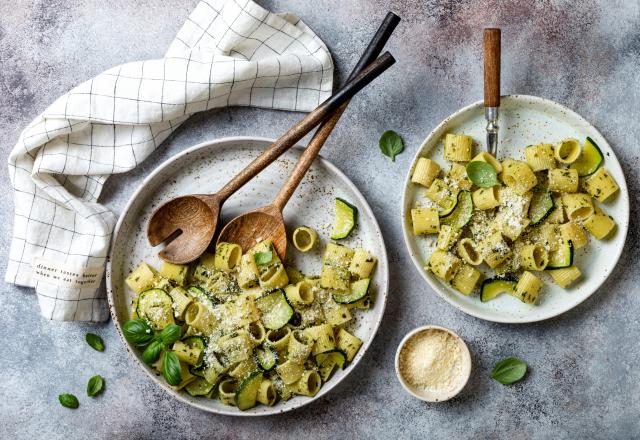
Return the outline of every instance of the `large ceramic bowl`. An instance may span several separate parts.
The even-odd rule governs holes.
[[[117,329],[126,348],[149,378],[176,398],[195,407],[218,414],[249,416],[278,414],[302,406],[322,397],[337,385],[352,371],[357,368],[373,339],[383,316],[388,286],[388,261],[382,235],[371,209],[362,195],[346,176],[321,156],[315,161],[304,180],[286,207],[284,214],[288,232],[300,225],[307,225],[317,229],[324,246],[332,228],[335,197],[342,197],[359,208],[359,223],[357,229],[343,243],[348,246],[363,246],[380,259],[373,278],[374,305],[371,310],[359,312],[350,329],[363,340],[363,345],[348,368],[336,372],[314,398],[299,396],[271,407],[261,406],[242,412],[217,400],[193,397],[184,392],[175,391],[149,367],[142,362],[139,351],[130,345],[122,336],[121,327],[129,318],[132,293],[126,288],[124,280],[128,273],[143,260],[158,268],[161,263],[157,255],[158,249],[151,248],[146,239],[146,225],[151,213],[160,203],[178,195],[212,192],[218,189],[269,145],[273,140],[261,138],[237,137],[216,140],[197,145],[175,156],[161,165],[148,176],[132,196],[121,215],[114,232],[110,260],[107,265],[107,287],[111,313]],[[301,151],[295,147],[265,170],[226,202],[223,209],[222,223],[245,211],[262,206],[270,202],[291,170]],[[288,246],[287,260],[306,274],[320,273],[322,247],[306,254],[298,253],[293,246]]]
[[[443,159],[442,139],[447,132],[470,134],[473,138],[476,150],[485,147],[485,125],[483,102],[478,102],[461,109],[445,119],[430,133],[418,150],[406,177],[402,205],[402,216],[404,239],[414,264],[424,279],[439,296],[462,311],[476,317],[491,321],[509,323],[523,323],[544,320],[558,315],[577,306],[596,291],[612,272],[623,250],[629,224],[629,197],[623,172],[612,148],[603,136],[586,120],[568,108],[549,100],[531,96],[514,95],[502,97],[500,111],[500,143],[498,151],[498,159],[507,157],[524,158],[524,146],[546,142],[552,143],[570,137],[583,141],[588,136],[595,140],[605,156],[604,166],[612,175],[620,186],[620,192],[600,206],[616,220],[617,228],[610,238],[600,241],[591,238],[589,245],[576,251],[575,262],[584,275],[580,280],[565,290],[552,283],[546,274],[542,274],[546,281],[541,300],[537,305],[526,304],[508,295],[504,295],[483,304],[477,295],[465,296],[443,283],[430,272],[424,269],[424,265],[435,248],[435,236],[415,236],[412,231],[410,211],[424,196],[426,189],[409,182],[418,157],[427,157],[437,162],[446,170],[449,166]]]

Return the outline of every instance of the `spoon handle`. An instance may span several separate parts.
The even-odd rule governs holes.
[[[222,204],[225,200],[285,152],[321,122],[329,117],[335,110],[361,90],[388,68],[395,63],[395,59],[387,52],[368,66],[355,78],[292,127],[222,188],[216,195]]]
[[[318,155],[326,140],[329,136],[347,107],[350,101],[347,101],[338,108],[331,118],[323,122],[319,127],[299,159],[295,167],[287,180],[274,199],[273,203],[281,212],[293,194],[313,162]],[[348,78],[347,81],[351,81],[355,77],[372,62],[378,57],[400,20],[398,16],[391,12],[389,12],[375,34]]]

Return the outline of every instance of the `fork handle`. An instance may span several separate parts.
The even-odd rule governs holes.
[[[501,53],[501,30],[496,28],[488,28],[484,30],[484,107],[500,107],[500,75]]]

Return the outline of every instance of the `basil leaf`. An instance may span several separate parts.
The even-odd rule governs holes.
[[[87,343],[94,349],[98,351],[104,351],[105,346],[103,341],[101,337],[95,334],[91,333],[87,333],[85,338]]]
[[[59,401],[61,405],[67,408],[75,409],[79,407],[79,402],[77,398],[77,397],[72,394],[66,394],[68,393],[64,394],[60,394],[58,397]]]
[[[475,185],[482,188],[486,188],[494,186],[498,184],[497,175],[496,171],[489,163],[482,161],[472,161],[467,164],[466,171],[469,178]]]
[[[160,340],[154,340],[144,351],[142,354],[142,359],[146,364],[150,365],[158,360],[162,351],[165,347],[164,343]]]
[[[172,351],[166,351],[163,358],[162,373],[166,380],[169,385],[176,386],[180,384],[182,380],[181,373],[181,369],[180,362],[176,354]]]
[[[101,375],[97,375],[92,377],[89,381],[87,385],[87,395],[91,397],[95,397],[103,391],[104,381]]]
[[[273,258],[273,252],[271,251],[267,251],[263,252],[258,252],[254,254],[254,260],[257,265],[265,265],[271,262]]]
[[[502,360],[496,364],[491,373],[491,377],[504,385],[508,385],[516,382],[522,379],[525,375],[527,371],[527,364],[523,361],[515,357],[511,357]]]
[[[154,335],[153,331],[149,324],[144,319],[137,319],[135,320],[131,320],[124,324],[123,329],[123,333],[128,342],[137,346],[145,346],[153,339]]]
[[[175,324],[171,324],[166,327],[158,334],[156,338],[162,341],[166,346],[170,346],[180,338],[182,332],[182,328]]]
[[[404,145],[402,139],[399,134],[392,130],[389,130],[384,132],[380,138],[379,142],[379,146],[382,153],[387,156],[391,158],[391,160],[395,162],[395,158],[398,154],[402,153],[404,149]]]

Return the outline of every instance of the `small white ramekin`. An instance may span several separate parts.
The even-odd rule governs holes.
[[[401,385],[409,394],[418,399],[429,402],[440,402],[448,400],[460,393],[467,383],[470,377],[472,364],[469,350],[465,342],[455,332],[443,327],[432,325],[427,325],[416,328],[407,334],[400,343],[397,349],[395,357],[395,368],[396,374]],[[431,392],[415,388],[405,381],[400,371],[399,364],[400,354],[407,341],[416,335],[427,330],[437,330],[445,332],[451,335],[458,343],[461,349],[462,359],[462,369],[457,386],[449,391],[438,393]]]

